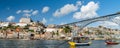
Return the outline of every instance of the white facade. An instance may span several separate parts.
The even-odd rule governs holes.
[[[53,24],[48,25],[49,28],[54,28],[56,26]]]
[[[4,26],[8,27],[7,26],[11,23],[8,22],[4,22],[0,24],[1,27]]]
[[[48,32],[57,32],[59,30],[56,28],[46,28],[45,31]]]
[[[29,18],[21,18],[19,22],[22,23],[30,23],[31,21],[31,19]]]
[[[16,26],[20,26],[23,27],[27,25],[26,23],[16,23]]]
[[[38,27],[32,26],[28,28],[31,30],[37,31]]]

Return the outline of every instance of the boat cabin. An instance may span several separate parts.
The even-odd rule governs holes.
[[[89,37],[73,37],[73,42],[78,43],[86,43],[90,41]]]

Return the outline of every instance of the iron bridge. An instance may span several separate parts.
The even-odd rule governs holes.
[[[76,25],[80,27],[79,28],[77,31],[73,31],[74,33],[73,32],[74,36],[76,35],[78,30],[81,31],[83,28],[92,23],[100,21],[109,21],[117,24],[120,25],[120,19],[116,19],[119,18],[120,18],[120,12],[117,13],[111,14],[103,16],[92,18],[84,20],[79,21],[66,24],[58,26],[60,27],[67,26],[72,26]],[[73,30],[74,30],[74,29],[73,28]]]

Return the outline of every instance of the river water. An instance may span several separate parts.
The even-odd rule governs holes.
[[[56,40],[0,40],[0,48],[70,48],[70,46],[66,41],[62,41],[58,40],[60,41]],[[106,45],[104,42],[104,40],[93,40],[91,45],[89,46],[76,46],[76,48],[120,48],[120,44],[116,45]]]

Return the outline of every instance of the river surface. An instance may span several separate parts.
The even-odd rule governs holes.
[[[65,41],[51,40],[0,40],[0,48],[70,48],[70,45]],[[91,45],[89,46],[76,46],[76,48],[120,48],[120,44],[116,45],[106,45],[104,41],[105,40],[93,40]]]

